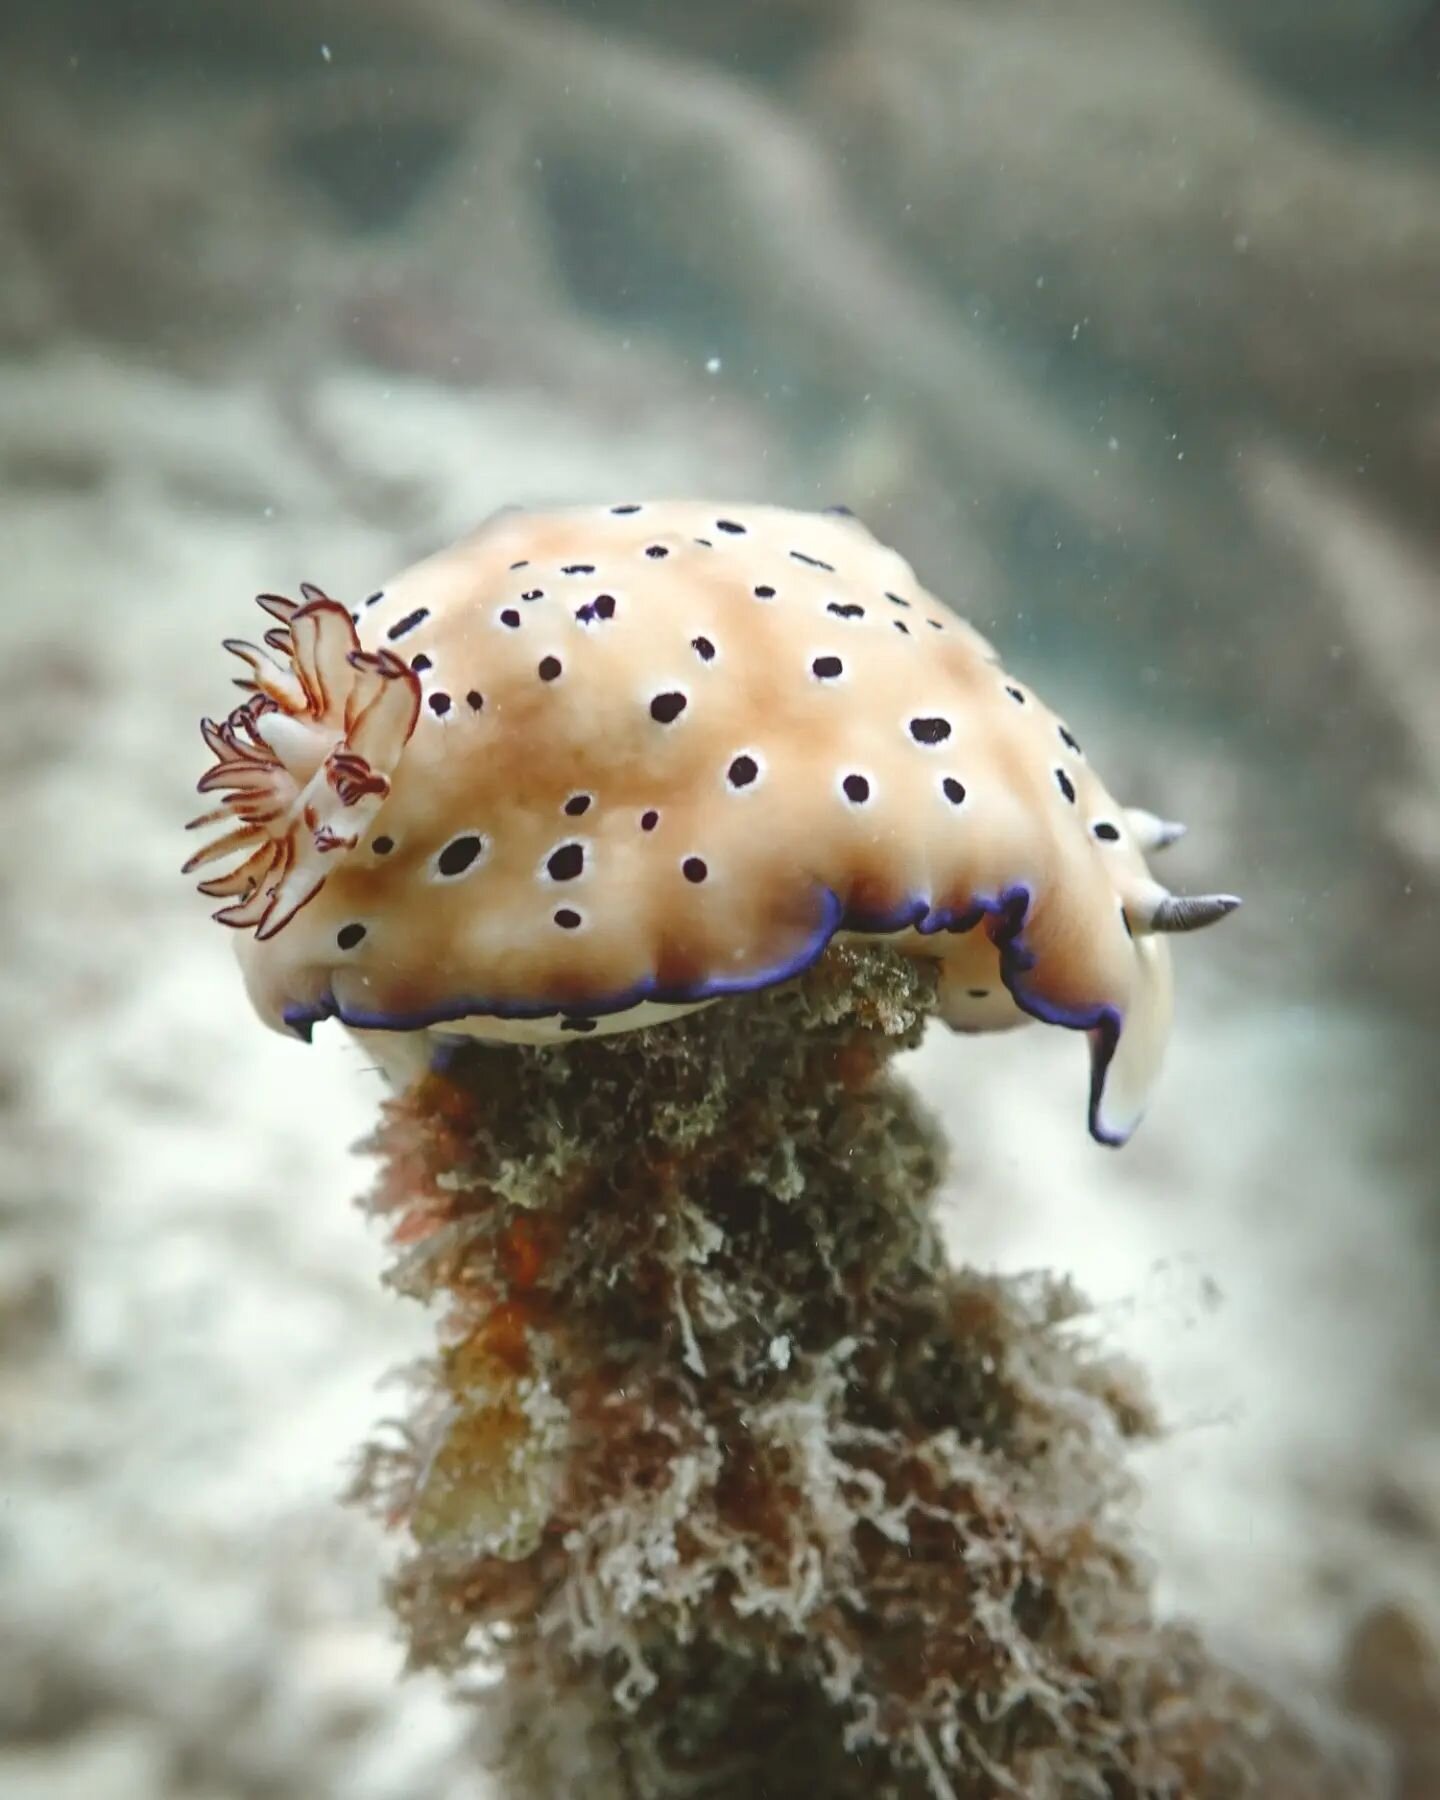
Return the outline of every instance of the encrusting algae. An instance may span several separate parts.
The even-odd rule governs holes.
[[[468,1045],[389,1103],[375,1142],[384,1170],[369,1203],[399,1249],[391,1279],[403,1293],[448,1305],[444,1350],[420,1381],[415,1416],[367,1454],[356,1489],[414,1540],[391,1591],[415,1664],[457,1672],[478,1661],[504,1669],[500,1791],[528,1796],[819,1796],[826,1800],[1105,1796],[1361,1795],[1364,1782],[1333,1784],[1305,1754],[1297,1784],[1278,1785],[1271,1757],[1297,1754],[1256,1695],[1208,1662],[1192,1636],[1150,1618],[1147,1571],[1130,1538],[1125,1445],[1155,1429],[1136,1377],[1089,1342],[1082,1303],[1063,1282],[946,1269],[933,1204],[944,1156],[935,1127],[887,1065],[920,1037],[934,1002],[934,975],[889,949],[836,947],[800,982],[626,1038],[557,1048]]]
[[[389,1231],[395,1288],[441,1311],[440,1351],[414,1374],[413,1410],[363,1455],[355,1492],[411,1541],[391,1594],[415,1665],[492,1676],[499,1789],[517,1800],[1084,1800],[1357,1800],[1380,1791],[1348,1753],[1321,1749],[1178,1629],[1157,1624],[1131,1531],[1126,1446],[1156,1430],[1141,1385],[1088,1338],[1083,1304],[1062,1280],[994,1277],[946,1266],[934,1207],[944,1156],[940,1135],[889,1066],[932,1018],[979,1033],[1038,1018],[1089,1037],[1091,1132],[1116,1144],[1136,1125],[1161,1058],[1171,1008],[1168,936],[1224,917],[1232,897],[1169,895],[1144,864],[1180,830],[1110,799],[1066,725],[999,669],[991,649],[850,518],[672,502],[506,515],[351,609],[311,588],[300,603],[268,597],[267,650],[240,644],[246,697],[222,724],[205,723],[223,838],[191,860],[242,859],[211,879],[262,1018],[304,1036],[324,1017],[341,1019],[390,1079],[370,1209]]]

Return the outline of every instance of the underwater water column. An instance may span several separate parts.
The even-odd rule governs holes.
[[[374,1141],[383,1169],[367,1207],[389,1229],[396,1289],[444,1308],[442,1345],[416,1372],[410,1416],[366,1452],[355,1490],[409,1540],[390,1590],[415,1666],[489,1671],[498,1793],[519,1800],[687,1795],[943,1800],[961,1796],[1352,1796],[1373,1791],[1177,1628],[1157,1623],[1131,1528],[1127,1444],[1157,1429],[1138,1377],[1090,1341],[1083,1302],[1061,1279],[988,1276],[945,1264],[935,1210],[945,1151],[937,1128],[889,1065],[920,1037],[933,1004],[933,973],[891,951],[835,946],[802,981],[617,1038],[552,1047],[470,1044],[396,1090]]]

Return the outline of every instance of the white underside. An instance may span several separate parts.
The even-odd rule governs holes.
[[[559,1013],[532,1020],[517,1020],[478,1015],[421,1030],[385,1031],[353,1029],[351,1034],[394,1087],[403,1087],[427,1071],[447,1043],[470,1041],[503,1044],[555,1045],[582,1042],[666,1023],[716,1003],[713,999],[679,1005],[644,1002],[610,1015],[570,1015],[591,1020],[591,1029],[577,1030]],[[999,1031],[1025,1022],[1025,1016],[997,980],[982,999],[971,998],[961,983],[942,983],[942,1016],[953,1029],[964,1031]],[[883,939],[874,934],[840,933],[836,940],[857,943],[892,942],[907,954],[922,957],[939,953],[930,941],[908,930]]]
[[[647,1002],[617,1013],[595,1018],[593,1029],[584,1032],[565,1028],[559,1014],[536,1020],[509,1020],[479,1015],[423,1030],[401,1031],[351,1030],[351,1035],[394,1088],[403,1088],[429,1070],[436,1055],[449,1044],[467,1041],[539,1045],[583,1042],[674,1020],[715,1002],[705,1001],[684,1005],[664,1005]]]

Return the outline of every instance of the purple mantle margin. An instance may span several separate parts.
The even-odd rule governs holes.
[[[329,990],[311,1005],[286,1006],[282,1015],[292,1033],[309,1043],[315,1024],[331,1018],[357,1030],[414,1031],[474,1016],[527,1021],[563,1015],[594,1018],[620,1013],[644,1002],[681,1006],[763,989],[790,980],[815,964],[837,932],[890,936],[910,928],[923,935],[972,930],[988,919],[991,940],[999,951],[1001,979],[1022,1012],[1043,1022],[1091,1034],[1091,1078],[1088,1111],[1089,1132],[1098,1142],[1115,1148],[1129,1135],[1105,1131],[1099,1116],[1107,1073],[1124,1023],[1118,1008],[1105,1004],[1076,1008],[1061,1007],[1033,993],[1027,980],[1037,961],[1022,939],[1033,898],[1026,885],[1011,885],[993,897],[975,896],[964,910],[934,909],[928,899],[918,898],[887,916],[848,909],[832,889],[823,890],[821,921],[802,950],[786,962],[753,975],[668,986],[651,979],[583,1006],[561,1006],[551,1002],[501,1002],[470,996],[405,1015],[343,1007]]]

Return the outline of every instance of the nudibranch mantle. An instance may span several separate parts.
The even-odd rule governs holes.
[[[794,978],[839,934],[880,935],[939,966],[939,1015],[956,1030],[985,1032],[1035,1018],[1086,1031],[1092,1047],[1090,1129],[1102,1142],[1121,1143],[1139,1120],[1163,1052],[1172,1007],[1168,932],[1210,922],[1238,904],[1227,895],[1178,900],[1151,878],[1144,857],[1180,830],[1110,798],[1067,725],[1003,669],[983,636],[925,592],[906,563],[846,514],[666,501],[532,513],[510,509],[351,609],[307,585],[299,602],[261,596],[275,624],[262,645],[228,643],[245,664],[244,699],[223,723],[201,726],[216,761],[199,786],[223,801],[195,824],[231,827],[186,867],[233,856],[238,866],[201,884],[237,929],[248,990],[266,1022],[302,1035],[327,1016],[366,1031],[443,1030],[496,1039],[548,1041],[645,1025],[685,1009]]]

